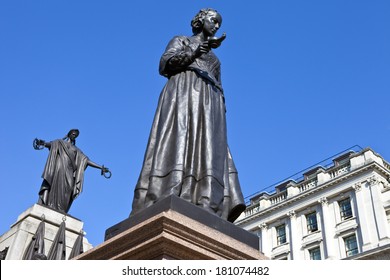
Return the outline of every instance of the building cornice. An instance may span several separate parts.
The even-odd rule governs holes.
[[[375,171],[387,178],[390,174],[389,170],[375,161],[370,162],[365,164],[341,175],[331,179],[325,182],[314,187],[308,189],[302,192],[291,196],[287,196],[286,199],[282,200],[275,204],[263,209],[259,209],[258,212],[252,214],[240,220],[235,223],[236,225],[241,226],[246,224],[256,219],[262,218],[264,216],[279,209],[290,206],[290,205],[310,196],[341,183],[347,181],[352,178],[367,172],[371,171]],[[260,206],[258,201],[256,204],[249,206],[252,210],[253,209]],[[350,187],[352,190],[354,186],[355,188],[359,187],[355,184]],[[356,184],[358,184],[367,181],[367,178]]]

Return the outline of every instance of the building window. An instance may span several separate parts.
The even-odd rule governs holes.
[[[339,206],[340,210],[341,220],[345,220],[351,217],[352,217],[352,211],[350,198],[349,198],[339,201]]]
[[[286,243],[286,228],[284,223],[283,225],[277,226],[276,229],[277,245],[281,245],[285,243]]]
[[[309,252],[310,256],[310,260],[321,260],[321,254],[320,247],[315,247],[317,248],[310,249]]]
[[[306,217],[307,227],[308,233],[310,233],[318,231],[317,217],[316,212],[312,212],[314,213],[307,214]]]
[[[356,237],[355,235],[351,235],[353,236],[346,237],[344,238],[344,242],[346,251],[346,255],[347,257],[355,255],[358,253],[358,247]]]

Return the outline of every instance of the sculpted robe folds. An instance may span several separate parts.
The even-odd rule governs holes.
[[[51,142],[49,155],[46,163],[42,177],[44,179],[39,193],[40,198],[38,203],[49,206],[50,208],[67,213],[73,201],[79,194],[82,190],[84,176],[84,172],[87,166],[88,158],[74,145],[61,139]],[[46,204],[43,202],[42,197],[44,190],[48,190],[48,196]]]
[[[176,195],[230,221],[234,221],[245,208],[244,200],[241,192],[236,169],[227,142],[226,122],[224,97],[220,81],[220,62],[212,51],[194,60],[190,56],[200,43],[195,37],[178,36],[172,39],[161,58],[160,65],[160,74],[167,77],[168,81],[161,93],[151,131],[140,176],[135,189],[132,214],[137,212],[161,199],[170,195]]]

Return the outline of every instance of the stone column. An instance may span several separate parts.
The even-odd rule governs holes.
[[[367,181],[369,188],[371,196],[373,210],[376,228],[377,228],[377,233],[379,241],[379,246],[389,243],[390,235],[389,228],[386,215],[381,198],[381,189],[382,183],[377,176],[371,176]]]
[[[357,217],[361,233],[362,243],[362,251],[368,250],[372,248],[372,239],[368,222],[370,218],[367,212],[367,208],[371,203],[365,200],[366,196],[365,195],[365,191],[362,187],[362,183],[357,183],[351,187],[356,191],[354,193],[356,201],[354,205],[354,209],[356,217]]]
[[[292,255],[291,259],[293,260],[297,260],[301,258],[299,258],[300,247],[300,243],[298,231],[296,218],[296,214],[294,210],[287,212],[287,216],[289,217],[289,224],[290,244],[290,248]]]
[[[266,223],[262,223],[262,224],[258,226],[260,230],[260,235],[259,242],[260,242],[259,246],[260,252],[268,256],[270,256],[271,250],[271,242],[268,242],[272,239],[268,238],[268,226]]]
[[[325,243],[324,250],[325,250],[324,254],[327,259],[335,259],[336,254],[335,251],[334,241],[333,237],[334,233],[334,228],[332,225],[330,212],[329,214],[328,202],[327,198],[324,197],[319,200],[319,203],[321,203],[322,218],[323,224],[322,222],[323,227],[322,228],[324,243]]]

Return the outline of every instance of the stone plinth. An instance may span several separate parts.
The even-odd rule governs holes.
[[[137,214],[110,228],[106,232],[106,241],[94,248],[75,258],[85,260],[106,260],[110,259],[131,260],[174,259],[183,260],[224,260],[228,259],[243,260],[268,259],[258,251],[258,237],[202,209],[175,196],[171,196],[159,202]]]
[[[45,222],[45,255],[48,253],[61,223],[65,218],[66,229],[65,233],[66,239],[66,258],[68,258],[75,241],[83,227],[83,222],[73,217],[61,213],[35,203],[34,205],[21,214],[19,216],[16,222],[11,226],[9,231],[3,234],[0,238],[0,251],[2,251],[8,247],[6,258],[6,260],[22,260],[26,248],[31,241],[43,217]],[[85,251],[91,249],[92,245],[84,238],[83,243],[83,247]]]

